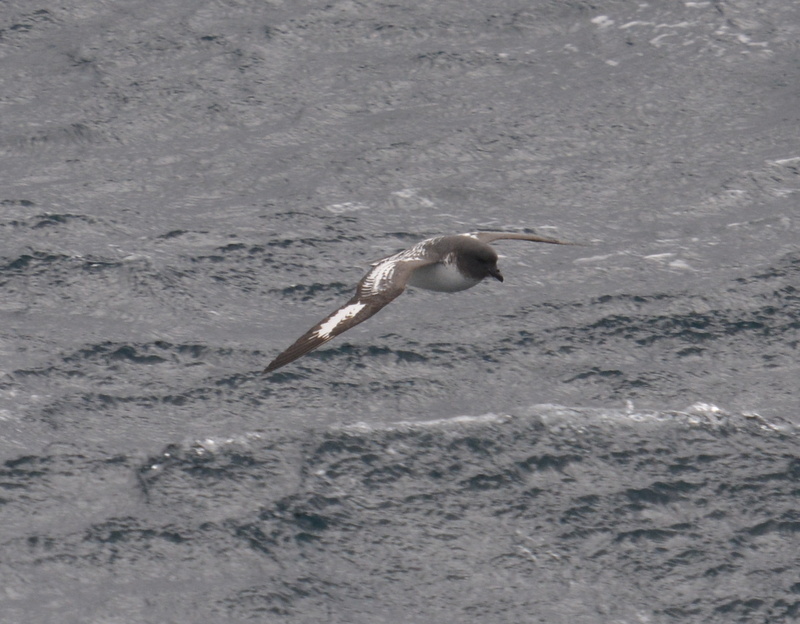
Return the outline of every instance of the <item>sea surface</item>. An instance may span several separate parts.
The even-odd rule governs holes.
[[[800,620],[800,361],[800,4],[791,0],[676,2],[501,0],[422,3],[282,0],[7,0],[0,4],[0,617],[3,624],[204,624],[258,622],[370,624],[530,623],[788,623]],[[378,315],[270,376],[261,371],[274,356],[348,298],[370,263],[427,237],[483,229],[534,232],[579,243],[568,247],[497,241],[504,279],[452,295],[410,289]]]

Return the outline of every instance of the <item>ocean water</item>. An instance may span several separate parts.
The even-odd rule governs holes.
[[[800,617],[798,398],[800,318],[798,41],[800,10],[793,2],[451,2],[425,6],[348,2],[5,2],[0,8],[0,509],[0,612],[8,623],[213,622],[794,622]],[[504,281],[449,295],[410,290],[373,318],[269,377],[260,372],[278,352],[348,298],[371,262],[432,235],[479,229],[529,230],[581,243],[571,247],[497,241]]]

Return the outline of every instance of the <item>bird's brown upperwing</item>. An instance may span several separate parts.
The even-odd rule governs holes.
[[[280,354],[264,369],[263,374],[269,373],[293,361],[324,344],[345,331],[371,317],[403,292],[414,269],[430,264],[431,260],[419,259],[404,261],[394,261],[389,257],[378,263],[359,282],[356,293],[347,303],[318,323]],[[394,266],[386,266],[390,262],[395,262]],[[391,274],[385,274],[391,269]]]
[[[576,243],[569,242],[547,237],[532,234],[503,232],[482,231],[470,233],[469,236],[473,236],[478,240],[487,244],[497,240],[507,239],[510,240],[523,240],[553,244],[566,245],[576,245]]]

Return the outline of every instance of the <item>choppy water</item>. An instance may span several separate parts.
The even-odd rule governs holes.
[[[792,2],[627,3],[441,2],[429,7],[339,2],[134,2],[4,3],[0,9],[0,290],[0,573],[3,622],[673,622],[792,622],[800,616],[797,431],[800,316],[798,65],[800,10]],[[510,241],[496,243],[506,281],[451,295],[410,291],[368,322],[266,379],[259,373],[272,357],[346,298],[370,262],[431,235],[479,229],[530,229],[584,243],[568,249]]]

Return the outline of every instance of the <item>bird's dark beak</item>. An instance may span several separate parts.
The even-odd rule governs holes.
[[[504,279],[498,268],[495,266],[489,269],[489,274],[497,280],[503,283]]]

